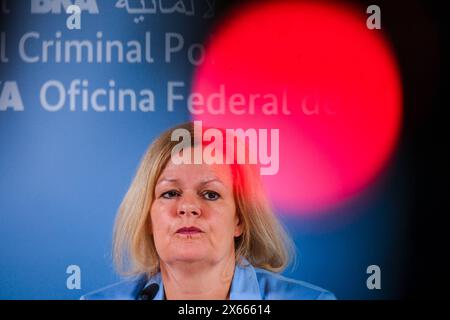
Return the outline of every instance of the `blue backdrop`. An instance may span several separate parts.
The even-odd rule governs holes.
[[[0,67],[0,87],[6,100],[0,108],[0,299],[77,299],[83,294],[119,280],[113,269],[110,254],[112,229],[116,211],[130,183],[141,156],[152,139],[168,127],[189,120],[189,115],[182,103],[175,103],[173,113],[167,110],[167,83],[172,81],[183,82],[185,86],[176,90],[182,95],[188,93],[194,66],[187,57],[189,45],[202,42],[217,13],[212,16],[207,1],[196,1],[194,9],[188,7],[189,1],[185,1],[184,9],[175,10],[174,1],[168,1],[167,7],[155,7],[153,12],[140,13],[132,10],[138,1],[82,1],[81,30],[69,30],[66,25],[67,16],[59,1],[31,1],[2,1],[1,23],[3,58]],[[334,292],[338,298],[393,298],[401,293],[406,206],[404,201],[406,189],[403,178],[402,152],[400,148],[385,172],[368,189],[322,218],[302,218],[276,211],[296,242],[298,253],[297,265],[285,272],[289,276],[311,282]],[[154,94],[154,111],[132,111],[130,99],[121,105],[125,111],[118,111],[121,102],[116,101],[115,111],[81,110],[82,96],[77,96],[76,110],[71,110],[69,90],[72,82],[79,79],[78,89],[114,91],[117,100],[118,89],[131,89],[142,104],[141,90],[151,90]],[[151,63],[145,61],[144,52],[140,63],[131,62],[136,56],[124,54],[122,63],[114,50],[109,64],[105,53],[94,50],[92,62],[84,55],[78,63],[74,49],[67,62],[64,51],[58,54],[58,45],[70,40],[88,41],[94,49],[98,41],[117,40],[127,49],[127,41],[137,40],[144,49],[146,32],[151,32]],[[366,286],[366,267],[373,264],[379,265],[382,271],[382,290],[368,290]],[[184,40],[184,48],[171,55],[170,62],[166,60],[166,38],[169,33],[180,35]],[[77,264],[81,270],[81,289],[68,289],[66,267]],[[105,94],[97,100],[107,105],[112,103]],[[175,46],[177,41],[174,35],[170,44]],[[66,101],[59,100],[63,91]]]

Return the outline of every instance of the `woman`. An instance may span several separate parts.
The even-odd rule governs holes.
[[[286,267],[292,254],[291,242],[272,212],[262,190],[259,174],[255,165],[237,164],[206,164],[175,163],[170,155],[179,141],[172,141],[171,134],[175,129],[183,129],[194,136],[193,123],[187,123],[168,130],[155,140],[146,153],[134,179],[120,207],[115,226],[113,247],[115,263],[120,273],[134,276],[119,283],[83,296],[82,299],[250,299],[336,299],[332,293],[307,283],[290,279],[277,274]],[[204,147],[204,140],[200,144],[195,138],[184,152],[192,154]]]

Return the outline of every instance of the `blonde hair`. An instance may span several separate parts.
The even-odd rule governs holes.
[[[187,129],[194,137],[194,127],[192,123],[188,122],[170,129],[161,134],[149,147],[142,159],[135,176],[119,208],[114,227],[113,242],[113,258],[117,271],[124,275],[136,275],[145,273],[151,276],[159,271],[159,259],[150,230],[151,226],[150,211],[154,196],[155,185],[170,158],[172,148],[180,142],[171,140],[171,132],[176,129]],[[238,215],[243,227],[242,235],[235,239],[235,253],[237,262],[241,262],[243,258],[247,259],[251,265],[271,271],[279,272],[285,269],[293,256],[293,243],[275,216],[263,191],[260,177],[255,165],[243,164],[231,164],[234,186],[234,198]]]

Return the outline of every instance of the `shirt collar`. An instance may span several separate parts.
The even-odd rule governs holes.
[[[243,257],[240,262],[236,264],[235,270],[231,286],[230,295],[230,300],[261,300],[262,298],[255,270],[253,266]]]
[[[262,298],[256,274],[254,267],[244,258],[242,258],[240,263],[236,263],[230,291],[230,300],[261,300]],[[147,282],[144,287],[145,288],[152,284],[157,284],[159,288],[153,300],[161,300],[165,299],[164,292],[164,287],[160,271],[158,273],[149,278]]]

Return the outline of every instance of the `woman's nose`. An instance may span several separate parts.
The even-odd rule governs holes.
[[[201,214],[201,210],[199,205],[196,200],[193,196],[183,196],[180,200],[177,210],[177,214],[180,215],[191,214],[195,216],[200,216]]]

